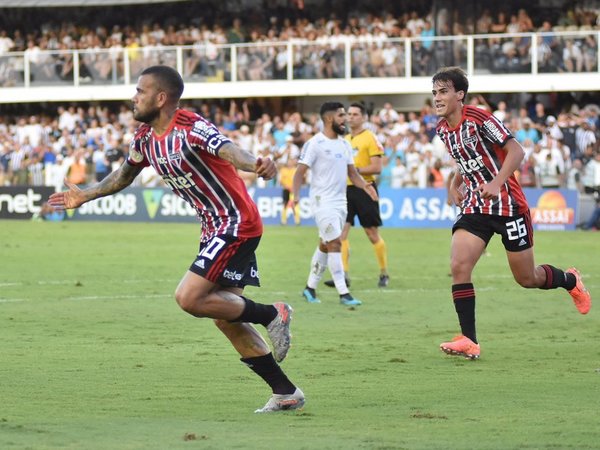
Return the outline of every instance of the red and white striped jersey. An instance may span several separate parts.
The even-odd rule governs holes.
[[[490,215],[507,216],[513,216],[524,213],[528,210],[528,205],[520,185],[514,175],[510,176],[501,188],[500,195],[495,198],[484,200],[476,190],[479,186],[491,182],[498,173],[506,157],[507,151],[503,148],[507,141],[513,137],[509,130],[496,118],[490,113],[480,108],[472,106],[464,106],[462,119],[456,127],[451,129],[446,119],[441,119],[435,130],[456,162],[466,186],[465,198],[461,206],[462,214],[468,214],[477,213]]]
[[[244,238],[256,237],[262,235],[262,222],[256,206],[248,193],[244,183],[231,163],[218,157],[219,149],[231,140],[219,132],[217,127],[199,115],[190,111],[179,109],[175,114],[169,127],[163,135],[158,136],[147,123],[139,127],[130,145],[128,163],[135,166],[152,166],[174,193],[183,199],[195,209],[202,226],[202,242],[216,235],[227,234]]]

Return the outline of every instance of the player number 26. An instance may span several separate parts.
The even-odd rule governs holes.
[[[509,240],[515,240],[523,237],[527,235],[527,229],[523,218],[519,218],[519,219],[509,222],[506,225],[507,229],[507,233]]]

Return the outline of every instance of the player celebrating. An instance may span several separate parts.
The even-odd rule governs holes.
[[[299,159],[293,183],[293,199],[298,204],[300,187],[308,169],[311,168],[310,196],[311,204],[319,232],[319,244],[312,258],[311,269],[303,295],[310,303],[318,303],[316,287],[327,267],[330,271],[342,304],[350,306],[360,305],[362,302],[351,295],[345,280],[341,255],[341,242],[340,237],[347,212],[346,181],[347,176],[359,188],[364,190],[374,202],[378,199],[375,189],[362,178],[356,170],[352,158],[352,150],[349,143],[341,137],[346,131],[345,127],[346,113],[342,104],[338,102],[326,102],[321,106],[320,115],[323,122],[323,131],[315,135],[305,143]]]
[[[517,283],[526,288],[553,289],[561,287],[568,290],[580,314],[587,314],[591,306],[591,298],[582,281],[579,273],[574,267],[564,271],[548,264],[538,265],[534,263],[532,222],[527,202],[521,188],[514,175],[524,156],[523,149],[501,122],[488,112],[476,107],[463,105],[468,89],[468,81],[464,72],[459,67],[441,68],[433,77],[433,99],[436,112],[441,118],[437,126],[437,133],[456,162],[459,171],[450,184],[448,193],[450,200],[462,209],[452,229],[451,256],[452,294],[462,333],[453,340],[439,345],[446,354],[463,356],[469,359],[477,359],[480,355],[480,346],[476,337],[475,320],[475,292],[471,276],[476,264],[494,233],[501,234],[510,268]]]
[[[194,208],[202,225],[202,232],[198,254],[176,289],[175,298],[181,308],[192,316],[212,318],[240,355],[243,361],[272,388],[273,394],[265,406],[255,412],[267,412],[300,408],[305,402],[303,392],[290,381],[277,363],[285,358],[290,345],[290,326],[292,307],[283,303],[268,305],[256,303],[242,295],[244,285],[259,285],[255,253],[262,234],[262,223],[257,209],[235,169],[252,172],[266,179],[272,179],[276,174],[276,167],[270,159],[257,158],[233,143],[212,124],[198,114],[179,108],[179,100],[184,89],[183,81],[178,72],[168,66],[151,66],[143,71],[139,77],[133,102],[134,119],[144,124],[139,127],[131,144],[128,158],[118,169],[100,182],[83,190],[68,182],[69,190],[51,195],[49,202],[56,209],[72,209],[94,199],[116,193],[130,185],[144,167],[152,166],[170,188]],[[251,324],[265,325],[273,347],[273,354],[260,334]]]
[[[348,179],[347,192],[348,212],[341,237],[341,251],[344,270],[347,284],[350,285],[350,280],[348,275],[349,269],[350,247],[348,239],[349,232],[357,216],[361,225],[373,247],[380,270],[378,287],[388,287],[389,277],[387,270],[387,251],[385,242],[381,237],[378,229],[382,224],[378,201],[372,200],[366,192],[353,184]],[[354,154],[354,163],[357,171],[365,181],[371,184],[377,192],[375,176],[381,173],[383,149],[376,137],[371,131],[365,128],[366,110],[362,103],[353,103],[348,108],[347,117],[350,133],[346,134],[345,139],[351,144]],[[334,286],[333,280],[329,280],[324,283],[330,287]]]

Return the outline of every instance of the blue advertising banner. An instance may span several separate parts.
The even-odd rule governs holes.
[[[99,199],[89,203],[74,211],[68,211],[67,218],[74,220],[116,220],[172,222],[196,222],[195,212],[189,205],[166,188],[129,188],[112,196]],[[400,189],[380,188],[380,208],[384,226],[402,228],[451,228],[459,209],[446,204],[446,189],[424,189],[412,188]],[[577,213],[578,195],[576,191],[562,190],[524,189],[531,209],[535,229],[558,230],[574,230]],[[258,189],[252,188],[248,190],[256,204],[265,225],[282,224],[281,215],[283,208],[282,188],[273,187]],[[301,225],[314,225],[306,189],[301,192],[300,207]],[[287,223],[293,224],[292,211],[288,211]]]
[[[451,206],[446,203],[446,190],[430,188],[423,189],[415,188],[396,189],[386,188],[379,189],[381,215],[385,227],[412,228],[451,228],[459,211],[457,207]],[[575,230],[578,202],[578,192],[564,189],[553,190],[537,189],[524,189],[531,210],[534,228],[548,230]],[[250,190],[251,195],[255,201],[265,224],[281,224],[281,214],[283,203],[280,188],[266,188],[262,189]],[[314,225],[311,215],[306,189],[301,194],[300,207],[301,223]],[[289,210],[287,219],[287,223],[294,223]]]
[[[446,189],[392,189],[380,188],[379,192],[380,198],[380,209],[383,222],[385,227],[424,228],[436,228],[451,227],[457,213],[458,209],[446,204]],[[276,224],[280,223],[283,202],[280,188],[266,188],[250,192],[258,207],[265,224]],[[300,203],[300,213],[302,220],[302,224],[314,224],[312,217],[306,191],[302,191]],[[293,223],[290,211],[288,217],[288,222]]]

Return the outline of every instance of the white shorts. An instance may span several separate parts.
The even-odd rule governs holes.
[[[314,212],[315,221],[319,231],[319,236],[323,242],[327,243],[341,236],[342,230],[346,219],[347,211],[347,207],[329,207],[327,208],[320,208]]]

